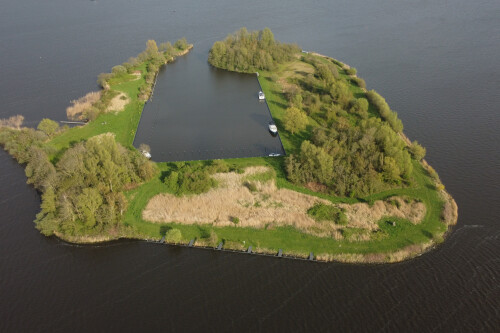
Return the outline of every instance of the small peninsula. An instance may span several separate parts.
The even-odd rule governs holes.
[[[188,244],[194,240],[194,246],[228,249],[303,258],[313,255],[316,260],[358,263],[379,263],[396,262],[414,257],[442,242],[450,226],[455,224],[458,216],[456,203],[446,191],[437,173],[425,160],[425,148],[404,136],[402,122],[381,96],[373,90],[368,91],[364,80],[358,77],[355,69],[333,58],[303,50],[295,44],[279,43],[269,29],[251,32],[243,28],[221,41],[215,42],[208,55],[209,64],[220,69],[244,73],[256,73],[287,156],[260,157],[186,162],[152,162],[146,158],[149,148],[143,144],[139,150],[132,145],[144,106],[152,94],[159,69],[193,48],[184,38],[173,44],[148,41],[144,52],[98,77],[102,89],[75,100],[67,110],[68,118],[83,125],[75,128],[62,127],[50,119],[43,119],[36,129],[22,127],[22,115],[0,121],[0,143],[25,169],[28,180],[42,195],[41,212],[36,216],[35,225],[46,236],[54,235],[69,242],[92,243],[124,238],[164,241],[173,244]]]

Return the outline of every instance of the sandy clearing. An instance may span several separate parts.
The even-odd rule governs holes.
[[[174,221],[185,224],[210,224],[220,227],[224,226],[266,228],[271,228],[275,226],[292,226],[306,233],[318,236],[340,238],[342,237],[339,231],[342,227],[330,221],[316,221],[307,214],[307,210],[317,203],[332,205],[329,201],[312,196],[286,189],[278,189],[273,181],[265,183],[255,182],[258,191],[252,192],[243,184],[245,177],[252,174],[266,172],[267,167],[248,167],[244,174],[230,173],[215,174],[214,178],[218,180],[220,186],[200,195],[179,197],[169,194],[158,194],[150,200],[142,214],[145,220],[158,223]],[[366,204],[362,203],[352,205],[342,204],[336,206],[344,208],[349,221],[348,226],[366,229],[372,231],[378,229],[377,221],[387,215],[409,219],[415,223],[421,220],[425,214],[425,206],[421,203],[413,202],[407,203],[401,198],[391,198],[400,201],[400,208],[383,201],[376,201],[372,207]],[[239,220],[238,225],[231,222],[236,216]]]
[[[123,111],[125,107],[130,101],[129,97],[124,93],[119,93],[118,95],[113,98],[110,102],[109,106],[107,107],[106,112],[114,111],[117,112]]]

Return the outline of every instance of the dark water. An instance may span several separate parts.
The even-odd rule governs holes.
[[[273,120],[266,103],[258,100],[259,83],[255,74],[238,74],[216,69],[207,65],[207,43],[197,43],[196,47],[188,55],[178,58],[175,62],[163,67],[158,76],[152,98],[145,106],[134,143],[138,147],[142,142],[150,145],[153,161],[178,161],[246,157],[267,156],[272,153],[283,155],[284,151],[279,136],[272,136],[267,125]]]
[[[185,35],[198,51],[189,56],[202,57],[212,42],[245,25],[251,30],[269,26],[278,38],[337,58],[355,66],[368,85],[381,93],[402,118],[407,135],[427,146],[428,158],[459,205],[460,220],[444,245],[412,261],[393,265],[363,266],[311,263],[170,247],[129,241],[103,246],[71,246],[39,234],[31,223],[39,208],[39,195],[25,183],[24,171],[1,150],[0,160],[0,332],[39,331],[179,330],[308,331],[498,331],[500,300],[499,276],[500,160],[500,93],[500,4],[497,0],[475,1],[330,1],[261,1],[241,2],[218,0],[208,2],[147,0],[143,1],[28,0],[4,2],[0,5],[0,117],[22,113],[33,126],[44,117],[62,119],[68,102],[95,88],[96,75],[144,49],[146,39],[175,40]]]

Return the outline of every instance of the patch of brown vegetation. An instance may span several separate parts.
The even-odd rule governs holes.
[[[358,254],[351,253],[329,254],[320,254],[316,256],[316,260],[327,261],[335,261],[347,263],[391,263],[400,262],[420,255],[433,246],[434,242],[431,241],[423,244],[416,244],[407,246],[402,249],[392,253],[380,253]]]
[[[138,70],[133,72],[130,74],[136,77],[133,80],[133,81],[138,80],[141,78],[142,74],[142,72]]]
[[[440,194],[444,200],[445,201],[442,212],[441,217],[443,221],[446,225],[454,225],[457,223],[458,219],[458,207],[455,200],[452,198],[450,194],[445,191],[441,191]]]
[[[314,182],[309,182],[304,185],[304,187],[311,190],[315,192],[319,192],[326,193],[328,189],[329,188],[325,185],[320,183]]]
[[[114,111],[117,112],[123,111],[125,107],[130,101],[130,100],[126,94],[122,92],[117,95],[118,96],[113,97],[109,104],[109,105],[106,110],[106,112]]]
[[[274,181],[265,183],[255,182],[257,190],[252,193],[243,183],[245,177],[252,174],[265,172],[269,169],[262,167],[252,167],[246,169],[245,173],[241,174],[233,173],[221,173],[213,176],[222,185],[203,194],[195,196],[178,197],[168,194],[160,194],[151,199],[143,213],[143,218],[150,221],[157,222],[174,221],[187,224],[213,224],[217,226],[235,226],[231,218],[236,216],[239,220],[238,227],[246,227],[263,228],[270,225],[276,226],[291,225],[303,231],[316,225],[315,221],[306,214],[307,210],[319,201],[323,200],[286,189],[277,189]]]
[[[99,91],[97,92],[91,92],[80,98],[76,100],[71,101],[71,105],[66,110],[67,118],[71,120],[82,120],[85,113],[90,110],[95,103],[101,98],[101,92]]]
[[[118,234],[114,235],[107,235],[85,236],[73,236],[62,234],[58,232],[54,232],[55,235],[59,238],[71,243],[88,244],[99,243],[114,240],[120,237]]]
[[[14,115],[16,116],[12,116],[6,119],[0,119],[0,127],[6,127],[14,129],[20,129],[22,125],[24,120],[24,116],[20,115]]]
[[[289,82],[289,79],[296,78],[303,78],[309,74],[313,74],[315,70],[313,66],[309,64],[299,60],[297,60],[287,66],[285,70],[280,74],[280,78],[276,81],[282,88],[282,92],[287,93],[292,93],[300,91],[300,87],[295,84]]]
[[[343,239],[340,229],[344,227],[329,221],[316,221],[307,214],[308,209],[318,203],[332,205],[329,201],[287,189],[278,189],[273,181],[263,183],[259,182],[253,182],[256,188],[253,192],[244,184],[244,178],[252,174],[268,172],[267,167],[248,167],[243,174],[232,173],[220,173],[213,176],[219,183],[219,187],[200,195],[179,197],[169,194],[159,194],[151,199],[142,214],[144,219],[153,222],[173,222],[188,224],[209,224],[219,227],[227,226],[240,227],[265,228],[269,229],[278,226],[292,226],[303,232],[320,237],[330,237],[336,239]],[[376,201],[374,208],[364,204],[347,205],[347,204],[338,205],[346,210],[346,214],[348,218],[348,227],[365,228],[367,237],[361,237],[359,241],[369,239],[370,231],[378,229],[377,221],[386,215],[407,218],[416,223],[425,215],[425,206],[420,203],[407,203],[400,198],[392,199],[401,201],[401,206],[398,208],[386,202]],[[239,222],[235,225],[234,218],[238,218]]]
[[[408,202],[399,197],[392,197],[384,201],[375,201],[372,207],[365,203],[347,204],[339,204],[338,206],[344,209],[349,222],[349,226],[352,227],[367,229],[373,231],[378,229],[377,221],[388,216],[407,219],[414,224],[419,223],[424,218],[426,211],[425,205],[421,202],[412,201]]]

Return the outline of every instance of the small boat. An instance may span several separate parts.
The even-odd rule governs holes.
[[[278,157],[282,155],[278,153],[277,153],[271,153],[267,156],[272,157]]]
[[[148,152],[144,150],[140,152],[143,153],[141,154],[147,158],[147,159],[151,159],[151,154]]]
[[[264,100],[265,98],[265,94],[261,91],[260,90],[258,94],[259,100]]]
[[[276,126],[274,122],[270,122],[268,126],[269,126],[269,130],[272,134],[276,134],[277,132],[278,131]]]

